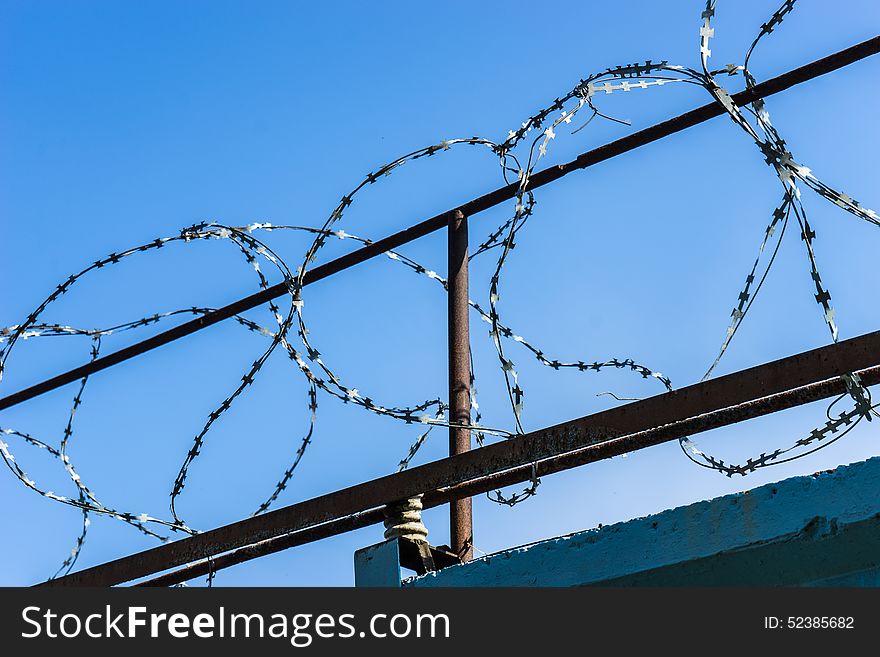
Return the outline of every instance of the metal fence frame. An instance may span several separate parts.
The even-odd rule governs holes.
[[[798,405],[845,393],[841,374],[857,372],[866,386],[880,383],[880,335],[879,331],[618,407],[471,451],[469,430],[450,428],[450,457],[356,485],[61,577],[46,584],[58,586],[110,586],[179,568],[141,583],[145,585],[170,585],[268,554],[380,522],[384,505],[421,494],[426,508],[450,503],[452,548],[469,559],[472,531],[469,496]],[[450,419],[466,424],[470,422],[467,251],[467,219],[514,197],[519,186],[512,183],[306,272],[303,284],[315,282],[445,227],[449,230],[449,367]],[[127,360],[288,293],[283,282],[118,351],[0,399],[0,411]],[[721,104],[711,103],[584,153],[572,161],[539,171],[530,178],[529,189],[541,187],[567,175],[724,114]],[[740,107],[880,52],[878,36],[732,95]]]

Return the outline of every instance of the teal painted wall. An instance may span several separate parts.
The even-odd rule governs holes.
[[[734,585],[877,586],[880,582],[880,457],[814,475],[793,478],[744,492],[676,508],[651,516],[573,534],[502,552],[403,582],[406,587],[458,586],[571,586],[612,585],[617,586]]]

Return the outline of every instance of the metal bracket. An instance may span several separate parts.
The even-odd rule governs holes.
[[[356,551],[354,557],[355,587],[400,587],[401,579],[401,567],[411,570],[420,575],[460,563],[461,559],[446,546],[433,546],[423,541],[415,541],[403,538],[393,538]]]

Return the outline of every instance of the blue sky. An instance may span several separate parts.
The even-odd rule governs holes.
[[[364,3],[220,2],[6,2],[0,4],[0,218],[2,222],[0,326],[20,323],[58,283],[100,257],[203,221],[318,225],[366,173],[406,152],[446,139],[479,135],[497,141],[593,71],[651,58],[699,68],[700,3],[576,3],[544,12],[527,3]],[[720,118],[567,178],[538,192],[536,214],[521,234],[503,280],[500,312],[507,323],[546,351],[567,359],[634,358],[684,386],[699,379],[720,345],[735,300],[779,196],[778,184],[759,151],[731,121]],[[168,492],[194,434],[265,346],[265,339],[225,323],[92,378],[77,418],[70,453],[81,474],[109,505],[167,518]],[[475,499],[475,539],[478,554],[650,513],[875,455],[876,429],[864,424],[846,439],[810,457],[734,480],[694,466],[673,443],[546,478],[537,497],[512,509]],[[445,393],[445,301],[442,290],[380,258],[305,290],[312,339],[346,383],[386,403],[412,404]],[[282,473],[308,424],[304,379],[281,354],[271,359],[255,386],[211,432],[180,505],[188,523],[204,530],[251,514]],[[187,306],[220,306],[255,290],[255,279],[229,244],[214,242],[168,247],[90,276],[46,312],[45,320],[93,328]],[[878,61],[874,57],[769,99],[771,117],[794,154],[820,178],[877,210],[875,159]],[[365,237],[381,237],[500,185],[498,162],[485,152],[467,149],[416,163],[364,192],[339,227]],[[321,396],[315,440],[280,503],[287,504],[391,472],[416,435],[412,429]],[[828,343],[797,231],[790,230],[766,284],[717,373],[725,373]],[[805,190],[820,270],[834,300],[843,339],[877,329],[875,261],[880,232]],[[79,513],[35,495],[4,469],[0,476],[3,507],[0,584],[25,585],[52,575],[79,532]],[[752,57],[752,72],[761,80],[876,35],[880,9],[873,1],[802,3]],[[632,375],[555,373],[514,349],[526,395],[524,425],[531,430],[603,409],[615,401],[601,392],[640,397],[662,391]],[[379,528],[368,528],[223,571],[217,584],[350,585],[353,550],[380,540]],[[560,133],[545,161],[548,165],[703,103],[710,97],[699,87],[670,85],[601,99],[600,109],[633,125],[597,121],[576,134]],[[703,449],[733,460],[788,445],[824,420],[825,404],[816,404],[698,436]],[[4,395],[85,361],[89,346],[85,338],[46,338],[17,344],[0,387]],[[775,3],[718,3],[713,64],[739,63]],[[58,443],[75,389],[72,385],[2,413],[0,424]],[[472,340],[485,423],[511,428],[510,410],[485,324],[472,317]],[[96,517],[79,568],[149,547],[154,543],[119,522]],[[10,439],[10,446],[33,478],[60,492],[73,492],[61,465]],[[445,271],[445,235],[436,233],[401,250],[432,269]],[[293,268],[301,262],[307,239],[274,233],[266,238]],[[509,204],[471,219],[474,246],[513,211]],[[485,302],[494,257],[472,262],[471,297]],[[425,515],[432,543],[448,542],[446,508]],[[444,456],[447,437],[438,429],[415,460],[418,464]],[[159,329],[150,327],[104,341],[105,354]],[[322,262],[354,246],[341,242],[321,251]],[[268,326],[272,318],[263,308],[248,315]],[[734,92],[742,79],[721,79]]]

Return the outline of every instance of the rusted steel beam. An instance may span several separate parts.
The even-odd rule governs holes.
[[[286,283],[280,283],[137,343],[14,393],[0,399],[0,410],[8,408],[159,347],[265,303],[287,293]],[[445,227],[458,211],[468,218],[515,197],[518,183],[500,188],[410,227],[306,272],[304,284],[308,285]],[[529,189],[536,189],[576,171],[612,158],[723,114],[724,110],[718,103],[710,103],[582,154],[569,163],[549,167],[532,175],[529,182]],[[751,89],[734,94],[731,98],[740,106],[780,92],[800,83],[844,67],[880,51],[880,35],[758,84]]]
[[[744,402],[650,429],[607,439],[585,447],[537,462],[533,474],[532,465],[522,466],[482,477],[425,496],[423,503],[426,509],[435,506],[447,498],[470,494],[474,495],[527,481],[534,475],[540,477],[707,431],[846,393],[846,388],[842,379],[836,377],[821,382],[809,384],[791,390],[750,401]],[[864,385],[871,386],[880,384],[880,365],[858,371]]]
[[[432,508],[464,496],[475,495],[527,481],[534,475],[541,477],[672,440],[710,430],[845,393],[845,385],[839,377],[724,408],[652,429],[605,441],[535,463],[533,472],[532,464],[484,476],[447,488],[426,493],[422,499],[424,508]],[[295,546],[380,522],[382,518],[381,510],[378,509],[255,544],[194,564],[140,584],[144,586],[165,586],[178,583]],[[863,383],[870,386],[880,383],[880,365],[858,371]]]
[[[664,427],[880,365],[880,331],[816,349],[618,407],[333,492],[53,580],[54,585],[97,585],[98,587],[129,581],[259,542],[371,510],[402,499],[459,485],[496,473],[530,465],[619,437],[665,429]],[[597,452],[639,448],[620,437],[618,447],[596,447]],[[664,440],[675,438],[674,430]]]
[[[470,359],[468,269],[468,218],[458,210],[448,225],[448,348],[449,416],[450,423],[470,426]],[[452,550],[464,562],[471,560],[473,555],[473,533],[472,502],[470,496],[450,500],[450,543]],[[449,427],[449,455],[454,456],[471,450],[471,429],[459,427]]]
[[[337,520],[259,542],[191,564],[183,568],[140,582],[135,586],[144,587],[165,587],[177,584],[257,558],[340,534],[383,522],[384,516],[382,508],[372,510],[344,517]]]

